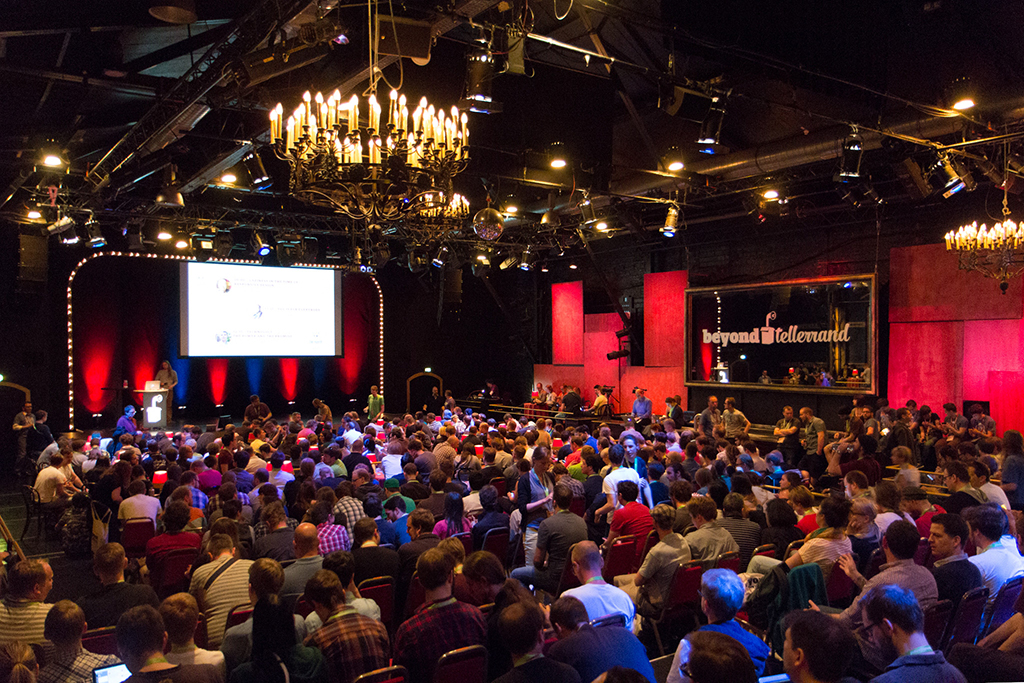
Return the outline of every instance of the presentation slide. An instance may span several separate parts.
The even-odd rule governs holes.
[[[181,355],[188,357],[264,357],[343,356],[341,301],[342,271],[332,269],[271,267],[214,263],[184,262],[181,266],[180,338]]]

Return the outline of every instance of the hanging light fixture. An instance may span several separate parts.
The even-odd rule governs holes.
[[[945,240],[947,251],[956,251],[958,256],[958,267],[962,270],[971,270],[993,279],[999,280],[1002,293],[1007,293],[1010,279],[1020,276],[1024,270],[1024,223],[1017,223],[1011,219],[1011,212],[1008,205],[1008,182],[1004,182],[1004,192],[1002,214],[1002,221],[996,223],[990,228],[984,223],[979,227],[977,221],[946,233]],[[1005,172],[1008,177],[1008,168]]]
[[[301,201],[331,208],[351,218],[375,223],[396,220],[407,215],[447,206],[453,198],[452,179],[469,165],[468,117],[455,106],[448,110],[434,107],[424,96],[410,115],[405,95],[392,89],[386,103],[387,112],[373,93],[364,102],[354,95],[346,101],[336,89],[331,95],[304,93],[301,103],[286,118],[283,105],[279,103],[270,113],[270,130],[274,155],[290,165],[290,192]]]
[[[560,142],[555,142],[550,147],[548,157],[548,161],[551,168],[557,170],[565,168],[568,163],[566,149],[564,144]]]
[[[712,103],[710,108],[702,123],[700,133],[697,140],[697,144],[718,145],[725,114],[725,100],[715,95],[712,99]]]
[[[857,127],[853,127],[850,133],[844,141],[840,161],[840,168],[835,180],[838,182],[848,182],[852,180],[860,178],[860,166],[863,153],[863,147],[862,140],[857,131]]]
[[[975,107],[975,90],[970,78],[966,76],[962,76],[957,78],[948,86],[946,99],[950,107],[956,111],[966,111]]]
[[[666,237],[671,238],[675,236],[677,228],[680,211],[678,206],[672,203],[669,207],[664,224],[659,231]]]
[[[172,24],[182,25],[191,24],[197,21],[197,16],[195,4],[195,0],[154,0],[149,7],[149,14],[159,20]]]

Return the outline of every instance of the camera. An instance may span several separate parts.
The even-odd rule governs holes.
[[[640,391],[647,392],[646,388],[641,388],[635,385],[632,391],[634,394]]]

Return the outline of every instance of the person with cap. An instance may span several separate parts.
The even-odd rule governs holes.
[[[946,513],[945,509],[941,506],[933,504],[928,498],[928,494],[921,487],[910,486],[903,488],[901,509],[912,516],[922,538],[928,538],[933,518],[937,515]]]
[[[412,498],[405,495],[401,492],[401,485],[398,479],[392,477],[385,479],[384,484],[385,497],[383,503],[389,499],[396,496],[401,500],[405,508],[406,513],[410,512],[416,507],[416,503]]]

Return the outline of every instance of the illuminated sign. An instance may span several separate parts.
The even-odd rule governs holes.
[[[720,331],[712,332],[706,328],[702,329],[702,335],[703,343],[720,345],[724,347],[730,344],[760,344],[769,345],[775,343],[827,343],[850,342],[850,323],[846,323],[842,329],[818,330],[800,330],[798,325],[790,325],[786,328],[771,327],[770,322],[777,317],[775,310],[766,314],[765,325],[748,332],[724,332]]]
[[[151,396],[150,405],[145,408],[146,414],[146,423],[152,425],[159,424],[163,421],[164,408],[158,404],[162,403],[164,399],[163,393],[159,393]]]

